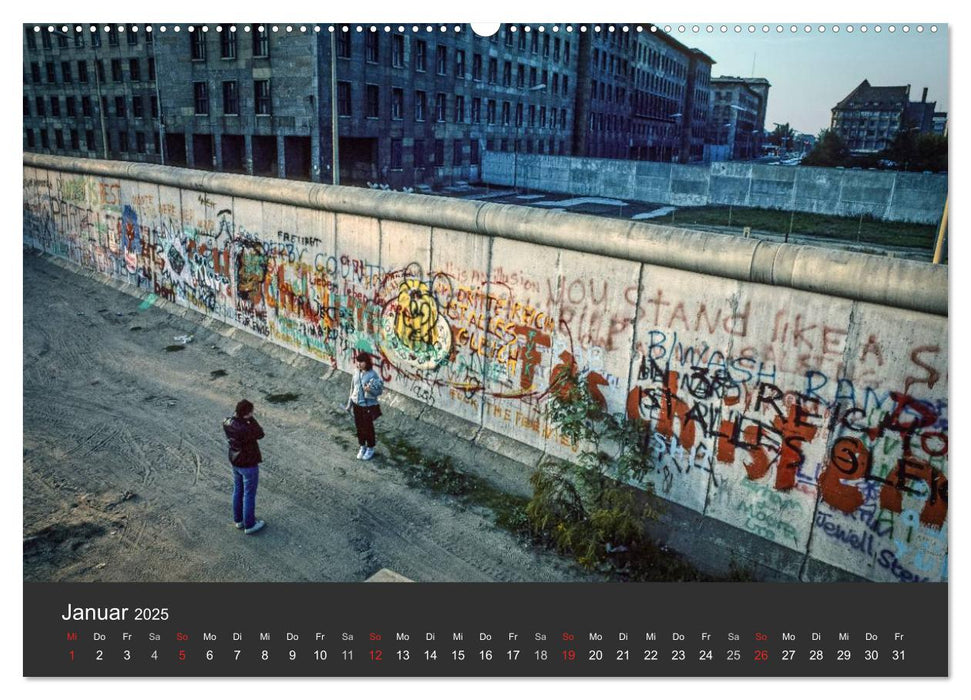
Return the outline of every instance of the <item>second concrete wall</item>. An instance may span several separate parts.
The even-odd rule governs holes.
[[[482,180],[488,184],[513,186],[513,173],[519,187],[549,192],[616,198],[679,206],[729,205],[846,216],[869,215],[879,220],[934,224],[940,221],[947,192],[947,175],[810,167],[789,167],[750,163],[720,162],[707,165],[684,165],[667,163],[505,153],[489,151],[483,155]]]

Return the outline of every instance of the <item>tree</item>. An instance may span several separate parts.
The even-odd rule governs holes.
[[[768,137],[769,142],[779,147],[782,151],[791,150],[794,143],[795,131],[791,128],[788,122],[784,124],[776,124],[775,128]]]
[[[947,171],[948,165],[947,137],[938,134],[918,132],[915,128],[908,128],[899,130],[894,139],[882,155],[885,160],[892,161],[897,169],[909,171]]]
[[[833,129],[825,129],[820,132],[815,148],[802,160],[802,165],[807,165],[827,167],[843,166],[849,157],[849,151],[839,135]]]

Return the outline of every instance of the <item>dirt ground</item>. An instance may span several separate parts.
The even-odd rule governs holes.
[[[28,581],[362,581],[384,567],[417,581],[559,581],[592,580],[572,562],[529,546],[495,525],[492,512],[410,484],[379,441],[379,456],[372,462],[357,461],[352,423],[334,407],[346,376],[324,381],[325,370],[284,361],[197,323],[200,317],[182,318],[155,307],[140,308],[140,300],[54,264],[48,259],[26,252],[23,259],[23,419],[24,579]],[[220,423],[242,396],[252,399],[267,436],[261,443],[263,455],[256,514],[267,521],[265,530],[248,537],[232,526],[230,470]],[[295,394],[285,403],[269,403],[265,397]],[[174,339],[187,333],[194,338],[184,346]]]

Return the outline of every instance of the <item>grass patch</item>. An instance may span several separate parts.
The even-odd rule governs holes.
[[[182,344],[172,344],[174,345],[169,345],[165,347],[165,352],[176,352],[184,350],[186,346]]]
[[[211,379],[216,379],[222,377],[227,376],[227,371],[222,369],[218,369],[210,372]]]
[[[391,438],[386,441],[394,465],[405,475],[409,485],[452,497],[464,505],[482,507],[492,511],[496,526],[523,537],[528,534],[528,524],[524,513],[528,498],[509,494],[495,487],[483,478],[461,471],[455,467],[450,456],[436,457],[428,456],[402,438]]]
[[[266,401],[275,404],[292,402],[298,399],[300,395],[298,394],[288,392],[286,393],[273,394],[266,396]]]
[[[684,226],[688,225],[729,226],[740,232],[744,227],[781,234],[790,232],[804,236],[853,242],[924,249],[932,249],[937,231],[936,225],[880,221],[869,215],[847,217],[799,212],[779,211],[755,208],[711,206],[682,208],[662,217],[652,218],[651,223]]]

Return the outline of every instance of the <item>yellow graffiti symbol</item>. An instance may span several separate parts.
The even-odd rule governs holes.
[[[409,348],[417,348],[436,344],[438,339],[438,311],[437,304],[427,285],[420,280],[408,279],[403,282],[398,293],[395,323],[395,333],[400,341]]]

